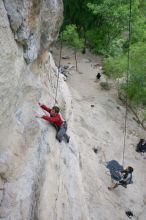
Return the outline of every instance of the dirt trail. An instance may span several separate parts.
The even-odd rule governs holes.
[[[137,219],[144,220],[146,216],[145,205],[146,207],[146,187],[140,188],[145,185],[146,178],[145,167],[146,162],[142,156],[136,153],[134,147],[138,140],[146,134],[144,132],[133,119],[133,115],[128,111],[126,145],[124,167],[129,165],[134,167],[134,184],[132,184],[126,189],[119,187],[112,192],[108,191],[107,187],[112,184],[111,183],[110,177],[105,166],[105,162],[115,159],[122,164],[124,136],[124,126],[125,108],[122,103],[118,100],[116,90],[112,88],[110,91],[101,90],[100,83],[95,82],[96,76],[98,69],[94,68],[94,64],[101,63],[100,58],[89,53],[85,54],[78,54],[78,66],[79,72],[76,72],[74,68],[69,71],[70,72],[67,78],[67,83],[70,89],[73,99],[73,125],[70,125],[70,129],[73,133],[78,144],[80,172],[83,186],[84,196],[90,218],[95,220],[112,219],[118,220],[119,219],[127,219],[125,211],[129,209],[133,211]],[[70,49],[64,48],[62,56],[69,56],[69,59],[61,59],[61,65],[75,66],[74,55]],[[100,81],[106,81],[105,77],[103,74]],[[98,151],[96,155],[92,148],[97,148]],[[90,106],[94,104],[94,108]]]

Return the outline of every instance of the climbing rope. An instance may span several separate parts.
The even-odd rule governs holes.
[[[129,32],[128,37],[128,61],[127,68],[126,81],[127,93],[128,91],[129,80],[130,70],[130,53],[131,37],[131,14],[132,2],[133,1],[129,0],[129,15],[128,28]],[[124,166],[125,150],[126,146],[126,142],[127,126],[127,122],[128,106],[128,96],[126,92],[126,106],[125,115],[124,130],[124,143],[123,152],[122,165]]]
[[[59,72],[61,64],[62,48],[62,32],[61,34],[61,38],[60,49],[59,60],[58,67],[57,80],[56,87],[55,100],[55,105],[57,102],[57,96],[59,81]]]

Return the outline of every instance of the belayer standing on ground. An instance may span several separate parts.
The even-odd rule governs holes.
[[[126,168],[126,169],[120,172],[119,173],[121,177],[121,178],[118,183],[115,183],[114,186],[110,187],[107,188],[110,190],[114,190],[112,189],[119,187],[117,186],[121,185],[125,187],[127,187],[127,184],[130,184],[132,180],[132,176],[133,168],[129,166]]]
[[[95,82],[99,82],[100,78],[101,78],[101,74],[98,72],[96,76],[96,78]]]
[[[101,74],[99,73],[97,73],[96,78],[98,80],[100,80],[101,76]]]
[[[62,142],[63,138],[65,138],[68,144],[69,142],[70,137],[66,134],[67,128],[67,122],[64,120],[63,119],[59,113],[60,111],[59,107],[55,106],[52,107],[52,109],[46,106],[39,103],[38,103],[41,108],[49,113],[51,115],[47,115],[39,116],[41,115],[36,115],[37,118],[40,118],[50,122],[56,129],[57,130],[56,139],[60,142]]]

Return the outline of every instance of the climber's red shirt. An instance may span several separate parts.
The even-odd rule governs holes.
[[[42,118],[47,121],[52,122],[58,126],[59,128],[64,122],[65,121],[61,118],[60,114],[55,115],[57,116],[49,116],[43,115]],[[41,108],[50,113],[52,109],[51,109],[44,105],[41,105]]]

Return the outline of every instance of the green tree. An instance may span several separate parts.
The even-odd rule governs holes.
[[[114,0],[102,0],[95,3],[97,4],[89,3],[87,4],[90,11],[95,15],[95,19],[98,20],[97,25],[98,26],[95,26],[94,30],[89,30],[89,32],[88,36],[91,38],[93,46],[95,45],[96,49],[109,51],[110,48],[114,40],[118,38],[122,35],[128,31],[129,17],[129,1],[123,0],[116,1]],[[131,0],[131,26],[133,34],[133,39],[135,38],[137,39],[141,37],[139,36],[143,36],[144,28],[144,18],[141,12],[140,3],[142,2],[139,0]]]
[[[86,32],[92,27],[94,27],[94,16],[89,10],[87,6],[89,0],[73,0],[67,1],[69,0],[64,0],[64,20],[63,29],[64,29],[66,25],[73,24],[75,24],[80,37],[83,38],[84,38],[85,44],[86,47],[87,38],[86,40]],[[97,1],[95,0],[91,0],[89,1],[93,3]]]
[[[85,45],[89,47],[97,53],[107,54],[111,52],[111,48],[115,42],[122,38],[126,40],[122,44],[127,48],[128,22],[129,24],[129,6],[130,0],[117,0],[119,1],[111,0],[73,0],[67,1],[69,0],[64,0],[64,21],[63,30],[66,25],[72,24],[76,25],[79,36],[85,40]],[[146,5],[145,0],[131,0],[132,11],[131,18],[132,42],[135,43],[146,38],[145,29],[145,13]]]
[[[78,70],[77,61],[77,57],[76,55],[78,50],[81,50],[84,46],[84,40],[79,37],[79,34],[78,34],[76,25],[67,25],[65,29],[61,34],[62,39],[66,44],[74,49],[75,56],[76,66],[76,70]]]
[[[146,1],[144,0],[83,0],[64,0],[65,9],[64,12],[65,17],[64,22],[63,29],[65,29],[65,26],[71,24],[75,24],[75,30],[78,35],[77,39],[84,39],[84,44],[95,52],[104,54],[105,59],[103,64],[106,74],[115,79],[120,79],[121,84],[120,89],[121,92],[128,97],[128,103],[133,107],[146,105],[146,66],[145,62],[146,52],[146,18],[145,14],[146,6]],[[127,87],[126,81],[127,67],[128,65],[127,54],[130,48],[130,69],[128,83]],[[73,48],[77,48],[72,43],[73,39],[71,37],[66,40]],[[129,40],[129,20],[130,22],[130,43]],[[130,2],[131,4],[131,15],[130,12]]]
[[[128,68],[128,61],[127,54],[121,56],[115,57],[110,57],[104,60],[104,67],[106,74],[115,78],[122,78],[123,76],[123,81],[121,84],[121,91],[127,96],[129,101],[133,106],[137,106],[146,105],[146,63],[145,59],[146,55],[146,44],[142,42],[138,42],[140,43],[133,44],[130,49],[130,67],[128,81],[128,85],[127,87],[126,80]]]

